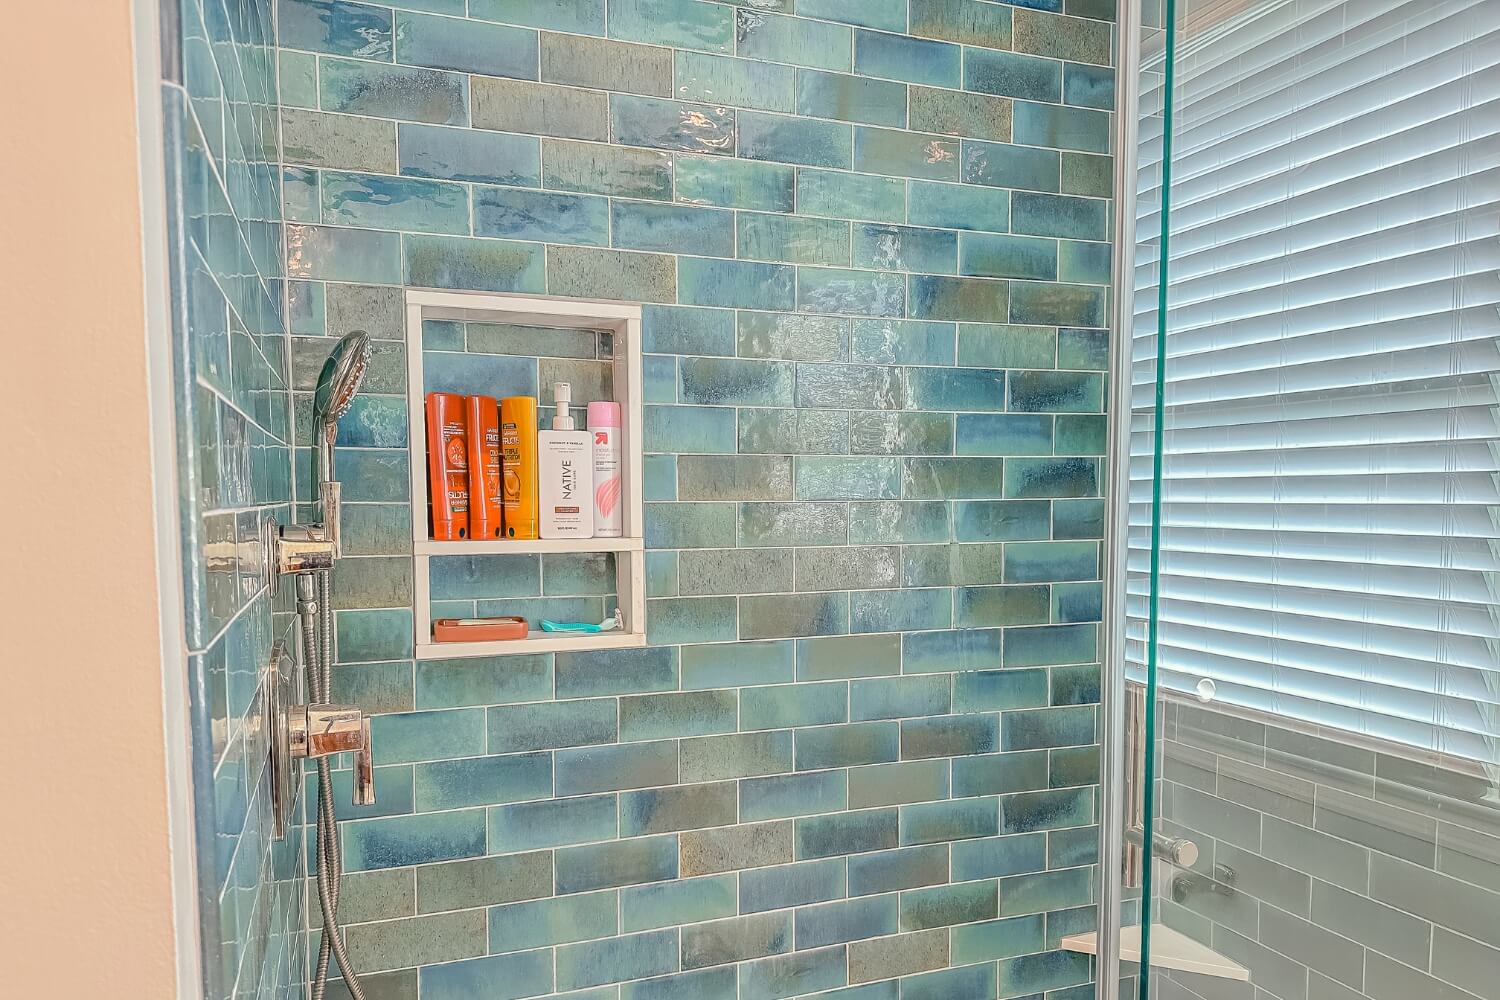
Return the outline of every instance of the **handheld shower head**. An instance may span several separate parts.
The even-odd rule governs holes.
[[[321,370],[314,393],[313,408],[315,469],[314,480],[319,483],[333,481],[333,448],[338,422],[348,411],[368,370],[371,356],[370,337],[364,331],[354,331],[341,338],[330,353]]]

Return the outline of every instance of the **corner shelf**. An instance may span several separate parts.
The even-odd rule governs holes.
[[[630,648],[646,646],[646,623],[642,437],[643,417],[641,306],[631,303],[414,288],[406,291],[407,402],[410,427],[410,475],[414,572],[414,646],[417,660]],[[613,336],[612,380],[614,400],[622,405],[621,465],[624,536],[607,538],[456,541],[440,541],[429,538],[422,320],[444,320],[611,332]],[[435,557],[569,553],[614,553],[617,602],[626,620],[623,630],[595,634],[532,632],[526,639],[463,643],[439,643],[432,640],[430,560]]]
[[[1153,923],[1151,930],[1151,948],[1150,961],[1153,968],[1171,969],[1212,977],[1245,982],[1250,980],[1249,969],[1170,927]],[[1140,964],[1142,958],[1141,929],[1137,924],[1119,928],[1119,959]],[[1097,933],[1090,932],[1062,937],[1060,944],[1062,950],[1098,955]]]

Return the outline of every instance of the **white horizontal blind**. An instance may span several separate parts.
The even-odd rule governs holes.
[[[1239,19],[1179,43],[1170,220],[1161,550],[1159,684],[1185,692],[1211,677],[1221,701],[1479,761],[1500,762],[1500,199],[1500,0],[1291,0],[1257,4]],[[1162,123],[1159,116],[1142,119],[1133,381],[1128,657],[1132,672],[1144,670],[1150,533]],[[1160,61],[1145,76],[1145,87],[1161,86]]]

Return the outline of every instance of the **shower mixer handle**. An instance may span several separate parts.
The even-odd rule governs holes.
[[[358,707],[324,704],[294,706],[288,711],[286,721],[288,750],[291,758],[315,759],[345,752],[355,753],[353,780],[353,805],[366,806],[375,804],[373,765],[373,743],[370,720]]]

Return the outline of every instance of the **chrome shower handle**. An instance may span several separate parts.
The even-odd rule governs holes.
[[[290,758],[315,759],[345,752],[355,753],[352,803],[357,806],[375,805],[373,765],[373,740],[370,720],[358,707],[324,704],[295,706],[287,714],[287,744]]]
[[[373,742],[371,720],[365,716],[362,720],[362,747],[356,752],[353,775],[353,806],[371,806],[376,804],[376,798],[373,768]]]

